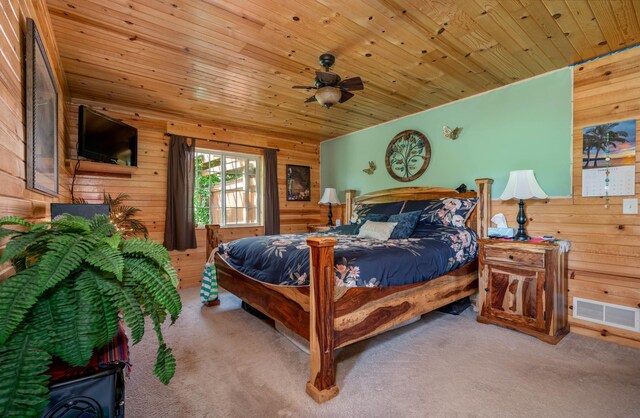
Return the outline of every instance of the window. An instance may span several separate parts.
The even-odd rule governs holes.
[[[197,149],[195,159],[194,209],[196,224],[217,224],[225,226],[240,225],[256,225],[261,223],[261,214],[260,210],[261,194],[260,156],[247,155]]]

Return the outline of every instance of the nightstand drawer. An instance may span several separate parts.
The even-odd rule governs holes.
[[[485,248],[485,259],[488,260],[509,264],[538,268],[544,268],[544,253],[523,251],[518,249],[498,248],[489,246]]]

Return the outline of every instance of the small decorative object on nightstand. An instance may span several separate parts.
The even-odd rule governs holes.
[[[479,315],[476,319],[480,322],[499,325],[531,335],[551,344],[557,344],[569,330],[567,314],[567,252],[564,246],[548,242],[524,242],[481,239],[479,243],[479,290],[478,301]]]
[[[332,227],[327,225],[307,225],[308,232],[311,233],[325,232],[329,231]]]
[[[333,226],[332,215],[332,205],[337,205],[341,204],[338,198],[337,193],[335,188],[325,188],[324,193],[319,203],[321,205],[329,205],[328,214],[328,221],[327,226]],[[319,231],[314,231],[317,232]]]
[[[546,193],[540,187],[535,178],[533,170],[518,170],[516,171],[511,171],[507,185],[500,198],[503,200],[519,199],[519,211],[516,219],[519,225],[518,231],[514,237],[515,241],[527,241],[531,238],[526,234],[525,226],[527,219],[524,210],[524,199],[532,199],[530,198],[544,199],[548,197]]]

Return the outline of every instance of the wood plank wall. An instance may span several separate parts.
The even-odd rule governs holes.
[[[61,68],[58,50],[51,25],[51,21],[44,0],[1,0],[0,19],[0,47],[2,51],[0,55],[0,185],[0,216],[17,215],[36,221],[48,220],[50,214],[49,203],[66,200],[68,195],[67,175],[64,169],[65,147],[68,129],[68,118],[65,111],[65,101],[68,97],[66,80]],[[25,140],[24,85],[23,35],[26,25],[26,17],[32,17],[43,40],[50,63],[55,74],[59,95],[59,164],[60,196],[53,197],[26,189]],[[8,266],[0,266],[0,279],[12,273]],[[5,242],[0,242],[1,249]]]
[[[569,314],[571,331],[640,348],[640,333],[633,332],[572,319],[571,303],[574,296],[636,308],[640,308],[640,215],[622,215],[622,197],[612,197],[608,210],[604,206],[604,199],[595,197],[582,198],[582,128],[596,124],[640,118],[640,48],[634,48],[574,67],[573,116],[573,198],[527,201],[528,230],[531,235],[551,235],[571,241],[572,247],[569,257]],[[506,214],[511,226],[515,225],[516,201],[505,202],[493,201],[493,213],[502,212]],[[636,153],[636,198],[640,197],[640,153]]]
[[[154,113],[146,113],[120,107],[89,102],[73,101],[68,108],[71,121],[69,155],[76,156],[78,104],[86,104],[100,112],[138,128],[138,168],[131,178],[95,175],[79,175],[76,180],[74,194],[91,202],[100,202],[103,192],[128,194],[132,197],[127,203],[142,209],[139,217],[148,227],[152,238],[162,242],[165,222],[168,137],[163,134],[168,132],[192,137],[232,142],[234,146],[199,142],[198,147],[239,152],[261,154],[260,150],[241,145],[255,145],[280,149],[278,156],[278,176],[282,233],[306,232],[306,225],[321,223],[321,210],[317,203],[320,197],[319,184],[319,143],[272,136],[236,128],[207,126],[193,121],[177,120],[171,116]],[[205,258],[206,235],[204,229],[197,231],[198,249],[172,252],[172,260],[179,273],[181,287],[198,286],[200,281]],[[312,185],[311,202],[287,202],[285,196],[285,164],[307,165],[311,167]],[[263,228],[247,227],[243,228],[225,228],[222,235],[224,241],[262,234]]]

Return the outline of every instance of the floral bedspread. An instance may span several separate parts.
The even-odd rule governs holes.
[[[385,241],[358,238],[354,235],[342,235],[330,232],[322,234],[333,236],[338,240],[334,248],[335,262],[334,268],[336,285],[350,287],[396,286],[430,280],[454,270],[477,257],[476,233],[471,229],[437,225],[422,225],[410,239],[392,239]],[[255,279],[273,284],[292,286],[309,286],[309,249],[306,243],[307,236],[320,234],[314,234],[294,234],[245,238],[220,245],[220,253],[233,268]]]

